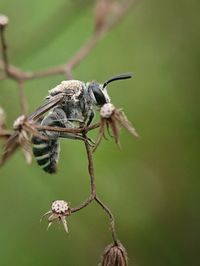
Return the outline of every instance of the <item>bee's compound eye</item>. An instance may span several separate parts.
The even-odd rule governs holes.
[[[105,96],[100,88],[99,84],[95,83],[92,83],[88,86],[90,86],[94,95],[95,99],[97,103],[97,105],[101,105],[100,106],[104,105],[107,101],[106,102],[106,98]]]

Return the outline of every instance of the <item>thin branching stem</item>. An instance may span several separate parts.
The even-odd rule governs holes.
[[[9,64],[7,52],[7,46],[5,38],[5,28],[7,27],[3,26],[0,26],[0,37],[2,50],[3,64],[3,68],[7,76],[9,76]]]
[[[11,136],[12,132],[9,130],[0,129],[0,138],[7,138]]]
[[[2,52],[3,62],[4,71],[7,77],[14,79],[18,84],[19,97],[20,101],[21,109],[22,114],[27,114],[28,110],[28,105],[27,100],[25,94],[24,88],[24,84],[23,79],[20,78],[20,76],[18,76],[18,72],[12,71],[10,71],[9,61],[8,58],[7,49],[7,45],[5,37],[5,31],[6,27],[4,26],[0,26],[0,39],[2,48]]]
[[[42,126],[38,124],[36,124],[34,125],[37,130],[44,130],[57,132],[74,133],[79,133],[88,132],[99,127],[100,123],[97,123],[93,124],[93,125],[81,128],[82,127],[78,128],[66,128],[56,127],[46,126]]]
[[[27,99],[25,93],[24,87],[24,83],[23,81],[19,81],[18,84],[19,96],[20,100],[21,112],[22,114],[27,115],[28,111],[28,104]]]
[[[85,142],[85,147],[87,155],[88,163],[88,169],[90,177],[90,188],[91,192],[89,197],[82,203],[77,207],[71,209],[71,213],[77,212],[78,211],[84,208],[90,204],[94,199],[96,195],[96,187],[95,183],[94,168],[92,152],[92,150],[88,142],[86,140]],[[87,139],[87,137],[86,133],[84,133],[82,134],[85,139]]]
[[[72,71],[75,67],[79,65],[92,51],[97,45],[102,38],[118,24],[125,15],[130,9],[132,5],[136,3],[136,0],[128,0],[124,2],[121,8],[119,13],[111,20],[107,23],[103,24],[105,25],[97,31],[94,32],[92,36],[88,38],[88,39],[74,55],[74,56],[65,63],[52,67],[34,72],[30,71],[24,71],[17,67],[12,65],[8,65],[8,60],[7,63],[8,76],[16,80],[16,81],[21,80],[25,81],[38,78],[42,78],[50,76],[60,75],[62,74],[66,75],[68,79],[73,79]],[[0,69],[4,69],[5,59],[4,57],[3,60],[0,60]]]
[[[95,200],[103,209],[107,214],[109,216],[111,229],[112,234],[112,238],[115,245],[118,245],[118,243],[115,227],[115,221],[114,216],[110,210],[98,197],[99,196],[95,196]]]

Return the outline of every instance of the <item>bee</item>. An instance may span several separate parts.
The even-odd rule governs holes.
[[[110,78],[102,84],[95,81],[85,83],[84,81],[74,80],[63,81],[58,85],[49,91],[49,94],[46,98],[46,102],[27,118],[28,121],[34,121],[38,123],[42,126],[51,127],[57,127],[70,129],[71,128],[78,128],[90,125],[95,115],[95,108],[101,107],[105,104],[110,102],[110,98],[107,91],[107,85],[112,82],[118,80],[128,79],[133,76],[129,73],[125,74],[121,74]],[[45,137],[42,138],[35,134],[32,138],[32,150],[38,164],[45,172],[52,173],[56,172],[59,159],[60,149],[59,138],[64,138],[78,140],[86,140],[81,133],[71,133],[60,131],[53,131],[43,130],[39,132]],[[16,131],[8,142],[13,143],[13,139],[17,137]],[[48,112],[48,114],[41,119],[42,116]]]
[[[57,86],[49,91],[49,95],[46,97],[48,106],[48,102],[54,103],[54,98],[56,103],[54,108],[47,114],[41,122],[41,126],[46,126],[66,128],[76,128],[90,125],[94,117],[94,111],[95,107],[100,107],[111,101],[106,88],[109,83],[118,80],[130,78],[131,74],[122,74],[117,76],[116,76],[109,79],[102,84],[100,84],[94,81],[85,83],[78,80],[73,80],[63,81]],[[60,149],[59,138],[64,138],[80,140],[84,139],[81,134],[73,134],[73,133],[45,131],[43,134],[48,137],[48,141],[35,136],[32,138],[33,148],[33,153],[36,159],[37,163],[41,166],[43,170],[49,173],[55,173],[59,159]],[[57,102],[59,95],[62,98]]]

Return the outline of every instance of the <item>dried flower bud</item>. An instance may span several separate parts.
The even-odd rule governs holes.
[[[0,107],[0,128],[3,128],[5,124],[6,115],[2,107]]]
[[[131,134],[137,137],[139,136],[129,120],[127,118],[125,114],[122,110],[122,109],[117,108],[111,103],[106,103],[101,107],[100,112],[101,119],[99,128],[99,132],[94,146],[93,148],[93,152],[94,152],[100,143],[103,136],[104,138],[105,136],[105,129],[107,128],[109,135],[114,138],[114,139],[116,143],[120,147],[119,135],[119,131],[121,127],[123,127],[128,130]]]
[[[6,115],[3,108],[1,106],[0,108],[0,139],[3,139],[3,141],[9,138],[11,134],[11,131],[6,129],[6,122],[5,124],[6,119]],[[2,161],[0,158],[0,166],[2,162]]]
[[[111,103],[107,103],[103,105],[100,110],[100,116],[103,118],[110,118],[113,113],[115,109],[114,105]]]
[[[0,27],[3,27],[7,25],[9,21],[8,17],[2,14],[0,14]]]
[[[128,266],[128,260],[127,253],[124,247],[123,246],[119,241],[117,244],[111,244],[106,247],[102,256],[101,266]]]
[[[16,130],[21,128],[26,119],[26,116],[24,115],[19,116],[14,122],[13,125],[13,129]]]
[[[63,200],[56,200],[52,202],[51,210],[46,213],[41,217],[43,218],[45,216],[50,214],[49,218],[48,219],[49,224],[48,225],[47,230],[51,225],[53,221],[57,220],[61,221],[64,227],[64,229],[68,234],[68,228],[66,219],[67,218],[65,217],[70,215],[70,209],[67,202]]]
[[[3,154],[0,163],[0,165],[3,165],[10,157],[16,150],[19,147],[21,147],[25,156],[27,163],[29,164],[31,163],[32,155],[32,148],[31,137],[34,136],[45,140],[49,139],[37,130],[36,124],[29,120],[25,115],[22,115],[17,118],[13,124],[14,131],[12,134],[9,132],[6,134],[11,137],[9,137],[5,145]]]

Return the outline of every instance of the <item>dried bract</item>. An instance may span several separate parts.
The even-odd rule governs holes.
[[[5,120],[6,122],[6,115],[3,108],[1,106],[0,109],[0,138],[4,140],[6,139],[11,135],[11,131],[7,130],[6,127]]]
[[[0,27],[3,27],[7,25],[9,21],[8,17],[2,14],[0,14]]]
[[[19,146],[21,147],[24,154],[26,160],[28,164],[30,164],[32,160],[31,136],[33,135],[46,140],[47,138],[42,135],[36,128],[34,124],[29,121],[25,115],[23,115],[18,117],[15,121],[13,125],[14,132],[8,139],[5,145],[4,150],[0,163],[2,165],[6,162]]]
[[[111,244],[106,247],[102,256],[101,266],[128,266],[128,260],[127,253],[125,249],[122,244],[118,242],[117,244]]]
[[[49,224],[48,225],[47,229],[51,226],[52,222],[56,221],[57,220],[61,221],[64,227],[64,231],[65,230],[67,234],[68,232],[68,228],[67,224],[66,217],[70,215],[70,209],[67,202],[63,200],[56,200],[52,202],[51,210],[46,213],[41,217],[43,218],[45,216],[50,214],[49,218],[48,219]]]
[[[5,125],[5,121],[6,117],[4,109],[1,107],[0,108],[0,130],[2,127],[3,129]]]
[[[130,133],[136,137],[138,137],[138,135],[136,131],[129,120],[127,118],[125,114],[122,110],[123,109],[118,109],[111,103],[106,103],[101,107],[100,112],[101,119],[100,124],[99,131],[95,145],[93,151],[95,151],[99,144],[100,144],[101,140],[105,133],[105,130],[107,127],[109,134],[111,130],[111,136],[114,138],[116,143],[120,146],[119,135],[119,131],[121,127],[123,127],[127,129]]]
[[[17,141],[21,147],[24,154],[26,160],[28,164],[30,164],[32,160],[32,149],[31,147],[29,134],[27,129],[26,126],[27,119],[25,115],[22,115],[15,120],[13,124],[13,128],[14,130],[19,132],[18,138]]]

